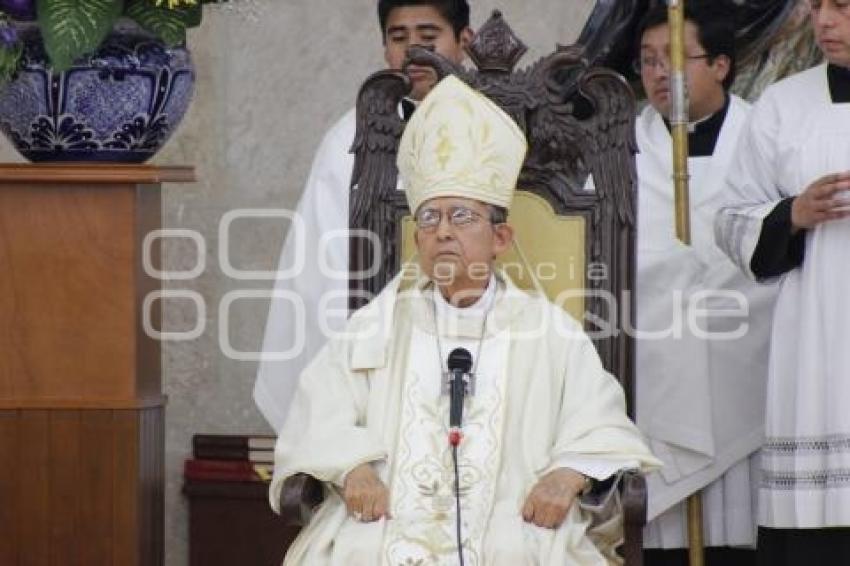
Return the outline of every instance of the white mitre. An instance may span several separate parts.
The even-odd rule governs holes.
[[[452,75],[442,79],[423,100],[405,128],[398,151],[397,164],[411,212],[415,212],[423,202],[438,197],[465,197],[509,209],[527,149],[526,138],[514,120],[489,99]]]

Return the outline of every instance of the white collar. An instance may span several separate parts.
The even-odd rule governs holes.
[[[466,307],[457,307],[446,300],[436,285],[432,286],[435,299],[436,310],[439,317],[476,316],[483,316],[489,311],[495,299],[497,283],[496,284],[495,276],[491,273],[486,289],[479,299],[474,303]]]

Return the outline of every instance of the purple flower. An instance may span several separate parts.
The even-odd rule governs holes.
[[[7,48],[12,48],[17,44],[18,40],[18,35],[16,30],[10,26],[0,25],[0,45]]]
[[[7,14],[13,19],[20,21],[32,21],[36,19],[36,4],[35,0],[0,0],[0,11],[1,11]]]

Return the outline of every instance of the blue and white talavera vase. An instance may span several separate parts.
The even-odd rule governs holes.
[[[79,60],[67,71],[54,72],[49,64],[40,34],[35,26],[19,30],[25,47],[20,70],[15,79],[0,88],[0,128],[24,157],[35,162],[82,161],[141,163],[153,156],[170,137],[187,111],[193,92],[195,75],[189,52],[183,47],[169,48],[156,38],[134,26],[125,25],[117,27],[95,53]]]

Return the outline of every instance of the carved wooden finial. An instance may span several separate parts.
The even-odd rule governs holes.
[[[498,71],[511,73],[527,50],[526,46],[516,35],[504,19],[500,10],[494,10],[490,18],[477,32],[467,51],[475,66],[481,71]]]

